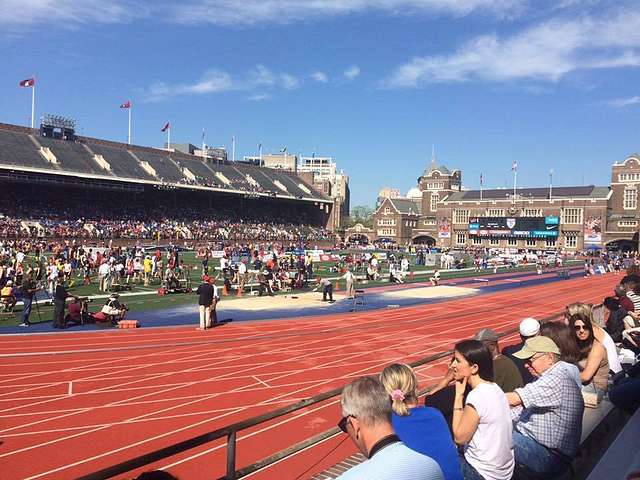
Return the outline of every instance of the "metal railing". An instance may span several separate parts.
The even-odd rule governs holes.
[[[339,433],[339,429],[335,427],[293,445],[238,470],[236,468],[236,445],[238,432],[302,409],[322,402],[339,395],[344,387],[339,387],[267,413],[237,422],[210,432],[188,439],[173,445],[150,452],[137,457],[80,477],[76,480],[99,480],[108,479],[178,454],[213,441],[226,437],[227,441],[226,475],[218,480],[236,480],[264,468],[289,456],[325,440]],[[431,355],[408,364],[413,368],[450,356],[454,350],[449,350]],[[519,331],[516,327],[500,334],[500,338],[511,335]],[[558,319],[562,312],[540,319],[544,322]],[[427,392],[429,388],[419,391],[420,396]]]

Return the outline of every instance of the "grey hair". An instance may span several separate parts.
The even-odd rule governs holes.
[[[342,390],[341,398],[342,416],[354,416],[365,425],[372,426],[381,423],[390,423],[392,410],[390,397],[382,384],[377,378],[366,376],[353,381]]]

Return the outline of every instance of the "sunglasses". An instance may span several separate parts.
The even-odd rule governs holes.
[[[574,325],[575,332],[576,331],[586,331],[589,329],[584,325]]]
[[[337,425],[340,430],[344,433],[347,433],[347,427],[349,422],[349,418],[352,417],[356,418],[352,415],[348,415],[341,418]]]

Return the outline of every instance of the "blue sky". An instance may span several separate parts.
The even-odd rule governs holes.
[[[519,162],[518,186],[545,186],[552,167],[555,185],[608,184],[611,164],[640,149],[640,7],[636,1],[555,0],[191,0],[186,1],[0,0],[0,121],[27,125],[30,112],[30,91],[17,87],[17,81],[36,75],[37,114],[56,113],[77,118],[80,134],[126,142],[127,115],[117,107],[129,97],[133,104],[133,143],[159,146],[166,140],[160,129],[168,120],[173,124],[172,141],[199,144],[203,127],[208,144],[230,146],[232,135],[237,139],[236,157],[256,153],[260,141],[266,153],[286,146],[291,154],[330,155],[351,177],[352,205],[373,204],[381,186],[397,187],[405,194],[428,163],[434,143],[439,161],[451,168],[462,168],[465,187],[478,188],[480,172],[484,174],[486,188],[512,186],[511,163]]]

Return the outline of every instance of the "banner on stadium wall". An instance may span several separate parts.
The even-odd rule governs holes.
[[[334,261],[338,261],[340,260],[340,256],[336,254],[322,254],[320,255],[319,256],[319,261],[325,262]]]
[[[221,258],[223,257],[225,253],[224,250],[220,250],[216,251],[211,251],[210,254],[210,258]]]
[[[451,236],[451,226],[450,219],[447,217],[443,217],[438,220],[438,237],[441,238],[450,238]]]
[[[585,219],[584,230],[584,242],[585,246],[590,245],[601,245],[602,241],[602,216],[592,216]]]

